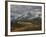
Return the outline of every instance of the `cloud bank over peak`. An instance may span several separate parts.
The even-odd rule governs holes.
[[[15,20],[18,16],[19,17],[23,15],[27,16],[27,15],[29,12],[32,17],[34,17],[32,16],[36,17],[42,14],[41,11],[42,11],[42,7],[41,6],[37,6],[27,5],[11,5],[11,16],[13,16],[14,16]],[[30,17],[29,15],[28,17]],[[13,18],[14,17],[12,17],[12,18]]]

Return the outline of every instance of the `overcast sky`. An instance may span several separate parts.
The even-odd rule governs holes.
[[[28,12],[32,14],[33,16],[37,16],[37,15],[41,14],[42,7],[41,6],[37,6],[25,5],[11,5],[11,16],[15,16],[15,18],[16,18],[22,15],[26,15]]]

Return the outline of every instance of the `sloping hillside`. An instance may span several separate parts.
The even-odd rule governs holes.
[[[20,21],[14,21],[16,22],[12,24],[11,31],[15,32],[20,31],[30,31],[41,30],[41,18],[39,17],[36,18],[28,20],[24,19],[23,21],[19,20]]]

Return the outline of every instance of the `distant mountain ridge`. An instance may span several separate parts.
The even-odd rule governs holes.
[[[35,19],[39,17],[40,18],[42,18],[38,15],[39,16],[34,16],[29,12],[25,14],[20,16],[21,17],[17,17],[17,18],[12,20],[13,22],[18,21],[23,21]]]
[[[28,19],[26,20],[36,18],[41,16],[34,16],[30,13],[25,14],[27,15],[23,15],[18,18],[18,20],[24,19]]]

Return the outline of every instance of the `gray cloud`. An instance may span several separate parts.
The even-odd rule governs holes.
[[[36,15],[41,14],[42,8],[41,6],[37,6],[25,5],[11,5],[11,16],[19,17],[20,16],[25,14],[26,15],[29,11],[34,17],[35,15],[38,16]]]

